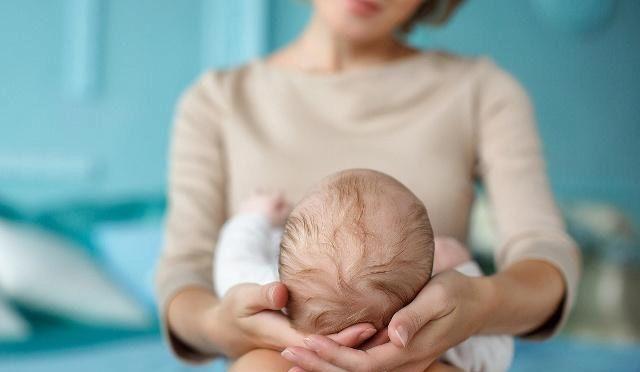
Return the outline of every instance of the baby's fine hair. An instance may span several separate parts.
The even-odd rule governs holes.
[[[430,278],[433,262],[433,233],[425,206],[411,191],[395,179],[383,173],[370,170],[358,169],[343,171],[327,177],[296,206],[287,220],[281,244],[279,264],[280,279],[289,289],[288,314],[294,327],[304,332],[323,334],[335,333],[351,325],[364,322],[370,323],[380,329],[387,325],[394,313],[412,300]]]

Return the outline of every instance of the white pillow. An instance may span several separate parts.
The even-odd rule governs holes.
[[[140,328],[149,326],[152,321],[151,315],[139,304],[118,289],[97,266],[82,248],[52,233],[30,226],[12,223],[0,220],[0,286],[7,297],[15,301],[38,310],[47,312],[79,322],[95,325]]]
[[[150,308],[155,309],[154,286],[153,281],[155,262],[159,254],[159,250],[162,245],[163,231],[163,225],[161,221],[156,219],[147,219],[128,222],[108,222],[97,225],[93,232],[92,238],[96,246],[103,268],[120,284]]]
[[[10,342],[19,341],[23,341],[27,339],[31,332],[29,324],[0,297],[0,342],[12,341]]]

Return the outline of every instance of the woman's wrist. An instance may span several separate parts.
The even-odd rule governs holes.
[[[171,301],[168,306],[167,313],[167,325],[171,334],[184,344],[190,347],[195,351],[204,355],[213,355],[217,353],[219,349],[211,336],[218,334],[215,330],[217,322],[216,316],[219,302],[217,298],[209,291],[203,288],[191,287],[183,290],[176,295]]]
[[[489,277],[485,277],[487,284],[484,291],[487,313],[479,333],[522,334],[530,332],[540,327],[558,311],[566,290],[564,281],[562,276],[556,267],[544,261],[534,260],[525,260],[513,264],[501,271]]]
[[[492,315],[495,314],[496,310],[500,305],[501,301],[499,287],[493,276],[484,276],[482,277],[471,278],[474,288],[474,292],[479,294],[480,304],[478,313],[480,317],[476,331],[477,332],[481,333],[485,330],[486,326],[492,322]]]

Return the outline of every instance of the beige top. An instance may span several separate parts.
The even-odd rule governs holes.
[[[465,58],[437,52],[428,52],[377,67],[328,75],[292,71],[257,61],[232,70],[207,72],[184,94],[177,108],[170,160],[169,183],[169,204],[165,245],[157,273],[158,303],[162,314],[172,296],[187,286],[199,286],[212,290],[212,254],[220,227],[241,200],[257,187],[282,189],[294,203],[311,186],[327,174],[346,168],[370,168],[390,174],[408,186],[426,204],[436,235],[448,235],[466,242],[475,181],[482,180],[495,212],[500,241],[494,251],[499,269],[515,261],[532,258],[544,260],[556,265],[563,275],[569,289],[559,321],[537,332],[535,336],[546,337],[559,328],[572,306],[579,275],[579,258],[575,244],[567,234],[550,192],[530,101],[523,89],[512,77],[486,58]],[[205,357],[194,352],[171,336],[172,345],[179,356],[194,360]]]

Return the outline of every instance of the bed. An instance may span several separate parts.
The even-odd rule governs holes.
[[[210,364],[195,367],[182,364],[172,357],[157,334],[134,337],[82,346],[78,345],[62,349],[15,353],[0,355],[0,371],[15,372],[59,372],[92,371],[96,372],[107,371],[163,372],[186,371],[211,371],[220,372],[225,371],[225,362],[220,360]],[[575,341],[567,338],[559,338],[545,343],[530,343],[518,342],[515,360],[511,372],[542,371],[548,372],[587,371],[640,371],[640,345],[600,345],[593,343]]]

